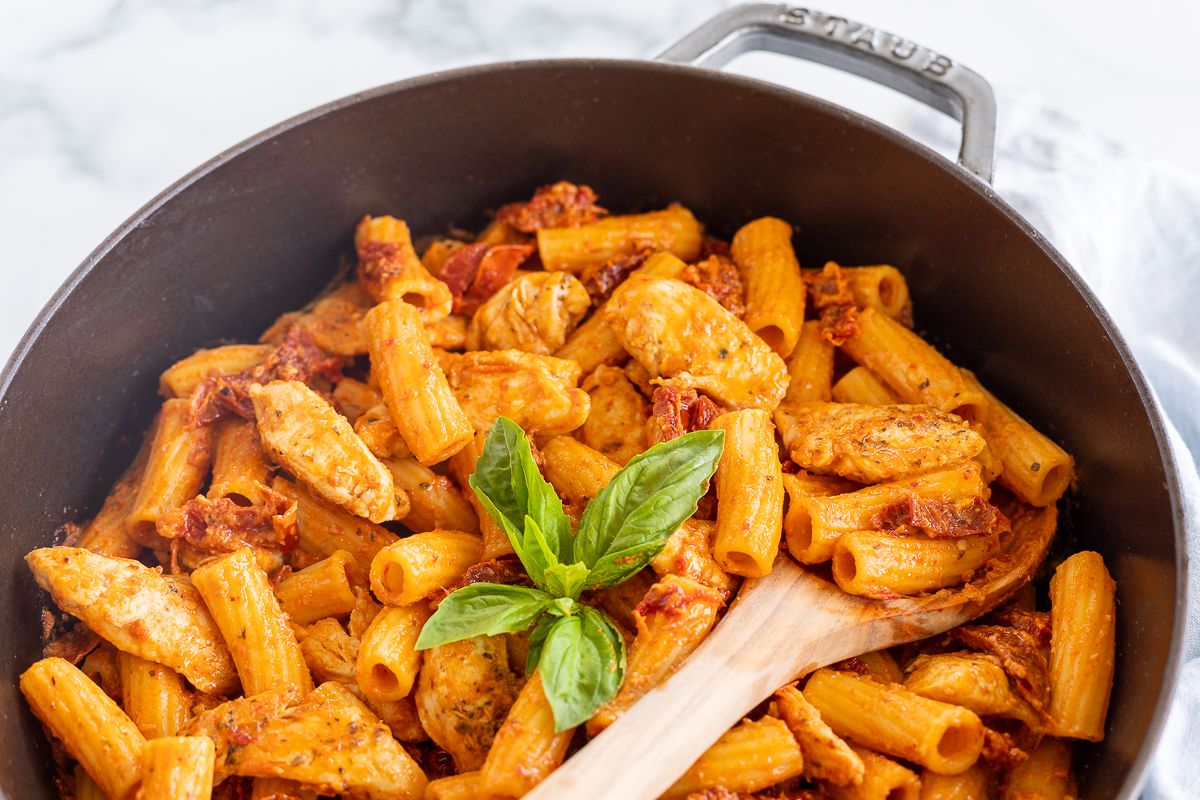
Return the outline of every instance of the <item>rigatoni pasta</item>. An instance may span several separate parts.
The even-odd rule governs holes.
[[[247,789],[251,798],[339,796],[402,800],[508,799],[527,795],[580,745],[601,734],[684,665],[748,583],[789,558],[861,598],[923,597],[1001,576],[1030,548],[1045,549],[1056,523],[1056,505],[1076,475],[1072,456],[914,331],[909,285],[893,265],[801,270],[791,243],[793,220],[765,216],[742,224],[729,244],[709,234],[686,207],[610,216],[590,188],[560,181],[499,209],[482,232],[441,231],[418,259],[406,220],[366,215],[354,231],[355,270],[301,309],[280,315],[255,343],[201,349],[161,373],[162,410],[139,455],[86,527],[67,526],[65,545],[30,552],[28,566],[68,619],[20,682],[35,714],[80,766],[64,763],[79,798],[204,797]],[[838,800],[1065,797],[1075,792],[1069,739],[1101,739],[1113,680],[1116,588],[1099,554],[1067,556],[1050,582],[1048,612],[1031,592],[933,642],[858,654],[779,689],[718,740],[663,796],[685,798],[811,794]],[[724,444],[709,485],[697,477],[685,506],[646,543],[638,539],[673,500],[629,490],[630,474],[652,465],[680,482],[696,465],[655,460],[685,437]],[[458,604],[482,626],[458,639],[440,639],[435,613]],[[600,676],[564,689],[563,657],[607,662]],[[595,692],[582,714],[563,695]],[[594,521],[596,510],[626,520],[611,530]],[[552,641],[561,619],[578,637]],[[609,535],[612,551],[592,552]]]
[[[858,330],[843,344],[843,350],[858,363],[869,368],[906,402],[926,404],[969,420],[983,420],[987,412],[987,404],[982,392],[970,386],[961,372],[931,345],[890,317],[870,307],[858,314]]]
[[[787,358],[793,351],[799,339],[805,308],[805,287],[791,241],[793,228],[786,221],[772,217],[763,217],[745,225],[736,232],[731,244],[731,253],[738,266],[746,292],[744,322],[781,357]]]
[[[168,399],[162,406],[150,445],[147,463],[140,480],[137,493],[126,519],[126,531],[136,540],[147,547],[156,545],[155,524],[165,512],[184,503],[199,493],[208,475],[211,457],[213,433],[212,428],[191,425],[191,407],[187,398]]]
[[[446,587],[483,558],[483,544],[480,537],[468,532],[448,530],[431,530],[404,538],[382,549],[373,559],[371,569],[371,586],[376,597],[387,605],[406,606],[427,598]]]
[[[168,736],[147,741],[143,751],[143,781],[138,793],[139,800],[209,800],[212,794],[215,753],[213,741],[205,736],[189,736],[183,737]]]
[[[774,427],[767,412],[759,408],[727,413],[715,419],[711,426],[726,433],[726,448],[721,458],[716,477],[718,501],[717,526],[713,552],[717,561],[726,572],[751,577],[763,576],[770,571],[778,551],[782,525],[784,491],[781,468],[774,450]]]
[[[803,756],[798,744],[784,723],[771,717],[765,717],[760,720],[743,722],[726,733],[700,757],[697,761],[662,797],[674,799],[687,797],[691,792],[719,786],[736,791],[750,792],[765,788],[801,774],[803,766]]]
[[[364,325],[371,357],[372,375],[377,379],[392,419],[409,449],[420,462],[427,465],[444,460],[464,447],[473,434],[470,423],[451,390],[429,344],[429,338],[418,313],[405,302],[391,301],[379,304],[365,316]]]
[[[346,550],[338,550],[326,558],[289,575],[278,583],[276,592],[283,610],[291,620],[303,625],[330,617],[341,617],[349,615],[356,605],[356,597],[348,570],[355,557]]]
[[[312,689],[313,683],[294,634],[271,588],[266,574],[258,567],[250,550],[242,549],[193,571],[192,580],[215,619],[235,664],[245,694],[249,696],[284,687],[302,692]]]
[[[192,716],[193,698],[183,678],[172,669],[125,652],[119,652],[118,660],[122,702],[124,710],[146,739],[176,735]]]
[[[1115,653],[1115,585],[1098,553],[1085,551],[1072,555],[1058,567],[1050,583],[1051,619],[1052,635],[1050,657],[1051,700],[1050,711],[1056,735],[1093,741],[1102,740],[1112,684]]]
[[[35,715],[80,763],[107,796],[121,800],[129,799],[141,779],[144,738],[135,725],[101,689],[70,663],[60,658],[48,658],[37,662],[20,676],[20,688]]]
[[[407,697],[415,684],[420,664],[420,653],[413,647],[429,612],[424,606],[416,604],[402,607],[388,606],[377,614],[362,637],[356,664],[356,676],[358,684],[364,695],[374,701],[394,701]]]
[[[824,668],[816,671],[804,686],[804,695],[836,734],[862,746],[917,763],[945,774],[957,774],[971,767],[980,755],[984,739],[983,725],[976,714],[964,708],[924,698],[898,685],[886,685],[845,672]],[[865,708],[872,709],[869,717],[861,712]]]
[[[542,228],[537,231],[537,244],[544,268],[550,271],[579,272],[588,267],[600,265],[616,256],[632,253],[639,249],[667,251],[685,261],[694,259],[700,252],[702,227],[691,212],[678,204],[660,211],[624,216],[614,216],[574,228]]]

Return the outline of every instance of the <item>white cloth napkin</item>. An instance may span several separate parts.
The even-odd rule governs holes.
[[[1185,496],[1189,559],[1200,565],[1200,483],[1195,460],[1200,451],[1200,355],[1196,348],[1200,327],[1200,175],[1181,172],[1131,154],[1034,98],[1001,94],[994,188],[1058,249],[1092,287],[1117,324],[1154,389],[1169,422],[1171,440]],[[1155,800],[1194,800],[1200,796],[1200,574],[1195,569],[1189,575],[1190,610],[1185,636],[1184,664],[1168,720],[1152,765],[1143,796]],[[933,118],[922,115],[913,119],[909,132],[945,151],[957,147],[958,129]]]

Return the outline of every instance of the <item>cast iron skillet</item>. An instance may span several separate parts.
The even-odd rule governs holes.
[[[85,518],[97,509],[154,414],[159,371],[195,348],[228,339],[252,340],[280,312],[300,306],[318,291],[350,248],[353,223],[365,213],[395,213],[421,234],[484,222],[473,210],[493,208],[559,177],[593,185],[610,209],[649,208],[677,199],[723,234],[755,215],[775,214],[795,222],[803,265],[896,263],[909,278],[921,327],[1042,429],[1064,442],[1079,459],[1079,482],[1063,526],[1073,545],[1100,550],[1119,584],[1117,675],[1107,740],[1082,752],[1084,797],[1134,798],[1160,731],[1175,680],[1181,636],[1185,563],[1179,493],[1161,421],[1130,353],[1097,300],[1060,256],[989,189],[994,111],[988,84],[949,59],[883,32],[811,11],[759,4],[726,11],[663,55],[666,62],[714,63],[746,49],[772,49],[840,66],[912,94],[965,121],[960,168],[896,133],[836,106],[772,85],[678,63],[590,60],[505,63],[420,77],[354,95],[287,121],[233,148],[179,181],[131,218],[89,257],[43,310],[0,376],[0,602],[6,610],[0,654],[0,797],[52,797],[48,746],[17,691],[17,675],[39,656],[41,596],[20,559],[28,550],[46,544],[64,523]]]

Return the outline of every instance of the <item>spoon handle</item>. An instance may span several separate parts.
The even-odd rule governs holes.
[[[828,634],[847,624],[844,597],[836,587],[808,574],[787,559],[780,559],[771,573],[744,587],[736,602],[713,632],[672,677],[648,694],[525,797],[532,800],[569,797],[578,800],[620,797],[624,800],[653,800],[669,788],[721,735],[774,690],[803,673],[857,651],[852,641],[830,649]]]

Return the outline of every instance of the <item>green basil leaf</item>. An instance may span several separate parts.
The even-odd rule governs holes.
[[[610,586],[620,583],[644,567],[662,547],[667,537],[685,520],[694,514],[699,500],[707,490],[707,481],[714,473],[724,445],[724,430],[693,432],[655,446],[632,459],[586,507],[575,538],[573,561],[583,562],[591,571],[586,584],[588,588]]]
[[[480,635],[492,635],[525,630],[535,623],[555,599],[545,592],[531,588],[489,583],[475,583],[455,591],[442,600],[434,614],[425,622],[414,649],[422,650]]]
[[[557,617],[573,616],[576,612],[577,603],[574,599],[566,597],[557,597],[546,606],[546,613]]]
[[[563,509],[561,500],[541,474],[533,459],[529,440],[519,425],[505,417],[499,417],[491,428],[469,483],[474,493],[493,520],[505,530],[518,557],[537,586],[543,586],[545,569],[570,555],[573,545],[570,521]],[[531,533],[526,524],[526,518],[534,520],[538,529]]]
[[[603,613],[584,605],[578,605],[578,615],[558,619],[548,629],[541,644],[538,663],[544,691],[553,713],[556,733],[568,730],[586,722],[601,705],[615,696],[623,679],[626,665],[624,640],[613,624]]]
[[[530,675],[538,665],[546,639],[552,627],[562,618],[549,613],[542,616],[531,632],[529,637],[525,667],[525,674]]]
[[[522,429],[508,418],[499,417],[488,433],[483,450],[469,479],[469,483],[475,493],[488,508],[489,515],[500,525],[508,529],[521,530],[527,507],[526,482],[523,472],[523,462],[517,453],[523,443],[528,450],[528,441]]]
[[[546,572],[546,590],[559,597],[577,599],[587,581],[590,571],[587,566],[579,562],[571,564],[553,564]]]

